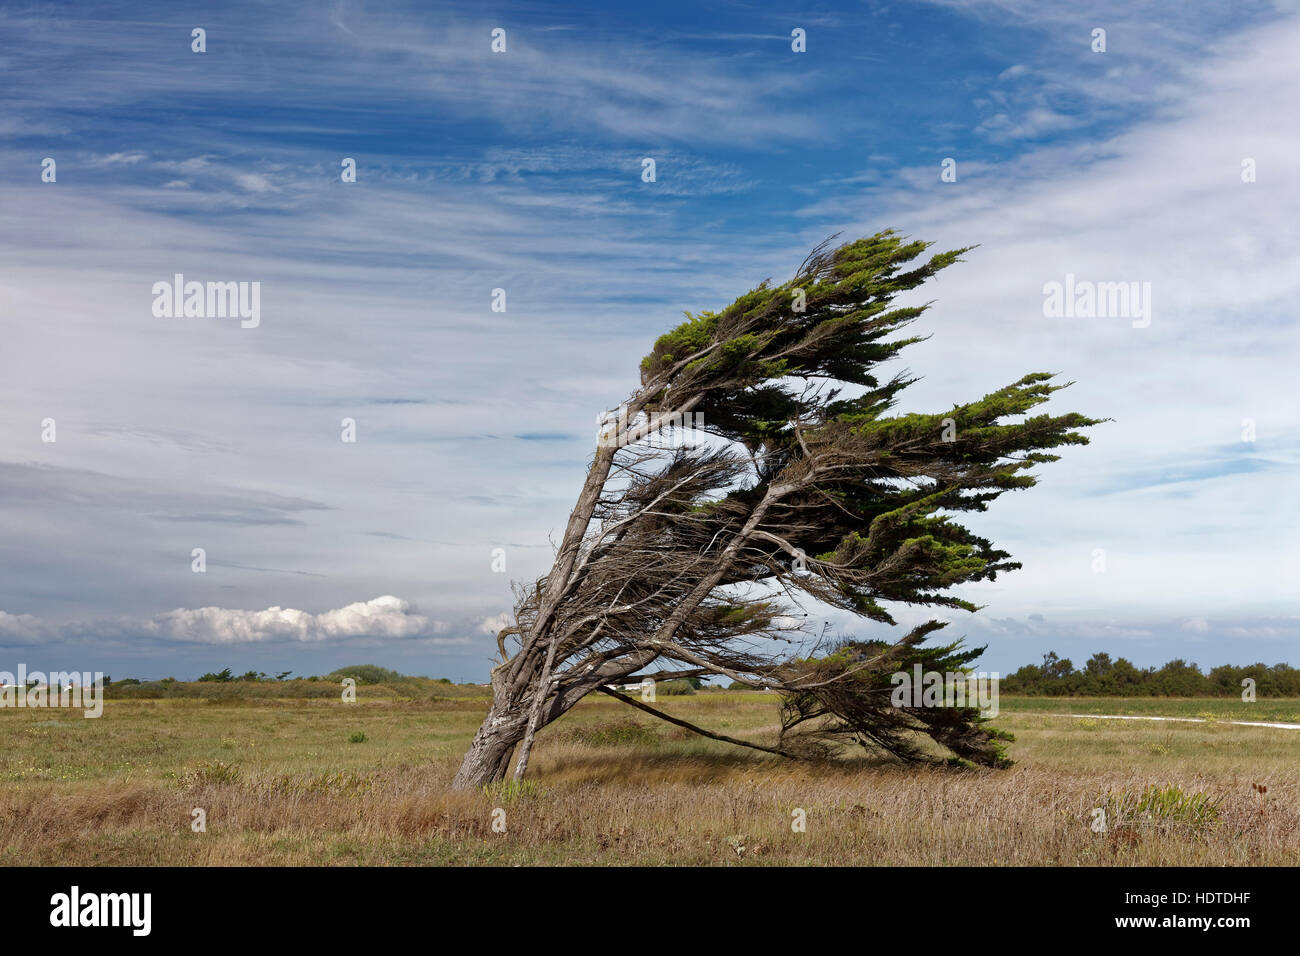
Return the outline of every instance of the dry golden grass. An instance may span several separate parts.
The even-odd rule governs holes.
[[[484,709],[482,702],[366,700],[353,705],[303,700],[211,705],[196,701],[109,701],[103,719],[87,721],[58,712],[0,712],[0,730],[8,744],[0,763],[0,862],[55,864],[395,864],[1012,865],[1294,865],[1300,856],[1300,732],[1206,724],[1171,725],[1073,719],[1015,708],[1006,698],[997,725],[1016,733],[1015,767],[1004,771],[920,769],[855,760],[832,765],[796,764],[701,739],[606,700],[590,700],[542,735],[526,787],[487,793],[451,793],[445,788]],[[760,693],[716,693],[661,700],[659,706],[703,725],[756,740],[775,729],[775,703]],[[1154,783],[1209,794],[1220,802],[1217,818],[1201,821],[1151,818],[1111,821],[1105,833],[1092,832],[1093,809],[1133,797]],[[191,810],[206,810],[207,833],[191,832]],[[806,832],[791,830],[796,809],[806,814]],[[504,833],[493,830],[494,811],[504,812]],[[366,742],[348,743],[355,731],[365,732]]]

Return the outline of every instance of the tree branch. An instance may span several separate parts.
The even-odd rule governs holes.
[[[652,708],[639,701],[606,687],[599,687],[602,692],[642,711],[706,737],[731,744],[758,750],[791,759],[800,759],[792,753],[778,749],[765,746],[714,733],[695,725]]]

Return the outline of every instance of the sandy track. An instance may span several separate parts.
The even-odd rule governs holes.
[[[1060,716],[1073,718],[1158,721],[1228,724],[1230,725],[1300,730],[1300,723],[1244,721],[1220,719],[1208,720],[1204,718],[1196,718],[1135,715],[1066,714],[1046,712],[1038,712],[1045,716]],[[1030,712],[1020,712],[1025,715]]]

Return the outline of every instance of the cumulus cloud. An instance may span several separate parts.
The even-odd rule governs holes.
[[[479,632],[494,636],[502,629],[513,623],[513,617],[507,612],[503,612],[499,615],[483,618],[479,624]]]
[[[11,646],[15,645],[36,644],[50,635],[50,627],[38,618],[27,614],[15,615],[0,610],[0,643]]]
[[[356,602],[341,608],[316,614],[290,608],[273,607],[260,611],[218,608],[177,609],[155,617],[150,623],[152,632],[165,639],[210,644],[232,644],[274,642],[317,642],[366,638],[395,639],[430,637],[446,630],[446,625],[414,612],[409,602],[391,595],[384,595],[365,602]]]
[[[142,621],[121,620],[84,623],[54,624],[30,615],[15,615],[0,611],[0,645],[19,645],[41,642],[143,636],[166,642],[215,645],[231,645],[265,643],[307,643],[425,639],[438,643],[461,643],[456,638],[440,638],[449,631],[449,625],[417,612],[409,602],[392,595],[385,595],[319,613],[275,606],[260,610],[233,609],[212,606],[192,609],[175,609]]]

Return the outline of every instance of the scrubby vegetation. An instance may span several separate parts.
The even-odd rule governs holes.
[[[488,692],[482,684],[455,684],[446,678],[433,679],[402,674],[397,671],[373,665],[352,665],[326,675],[289,679],[289,671],[270,677],[263,673],[250,671],[238,676],[229,668],[203,675],[193,682],[179,681],[175,677],[146,681],[129,678],[106,682],[105,697],[109,699],[149,699],[200,698],[215,701],[246,699],[338,699],[342,692],[344,678],[352,678],[358,691],[370,698],[425,699],[481,697]]]
[[[1300,857],[1300,732],[1230,725],[1229,719],[1277,719],[1300,715],[1300,700],[1076,700],[1002,697],[997,727],[1015,733],[1014,767],[1001,771],[909,766],[850,747],[852,755],[828,762],[790,761],[712,741],[605,699],[587,699],[539,735],[532,776],[465,792],[448,790],[460,756],[487,708],[486,694],[457,698],[444,694],[409,700],[382,695],[379,684],[359,687],[355,705],[329,699],[213,699],[109,700],[100,720],[46,710],[0,709],[0,863],[56,865],[555,865],[1139,865],[1288,865]],[[736,691],[658,698],[661,709],[704,727],[752,740],[775,733],[779,723],[779,695]],[[1085,730],[1073,713],[1211,712],[1226,718],[1214,723],[1177,725],[1098,720]],[[336,684],[288,681],[278,683],[198,682],[181,685],[212,692]],[[207,832],[190,829],[195,807],[206,809]],[[796,808],[806,814],[806,830],[791,830]],[[503,810],[505,831],[493,830]]]

